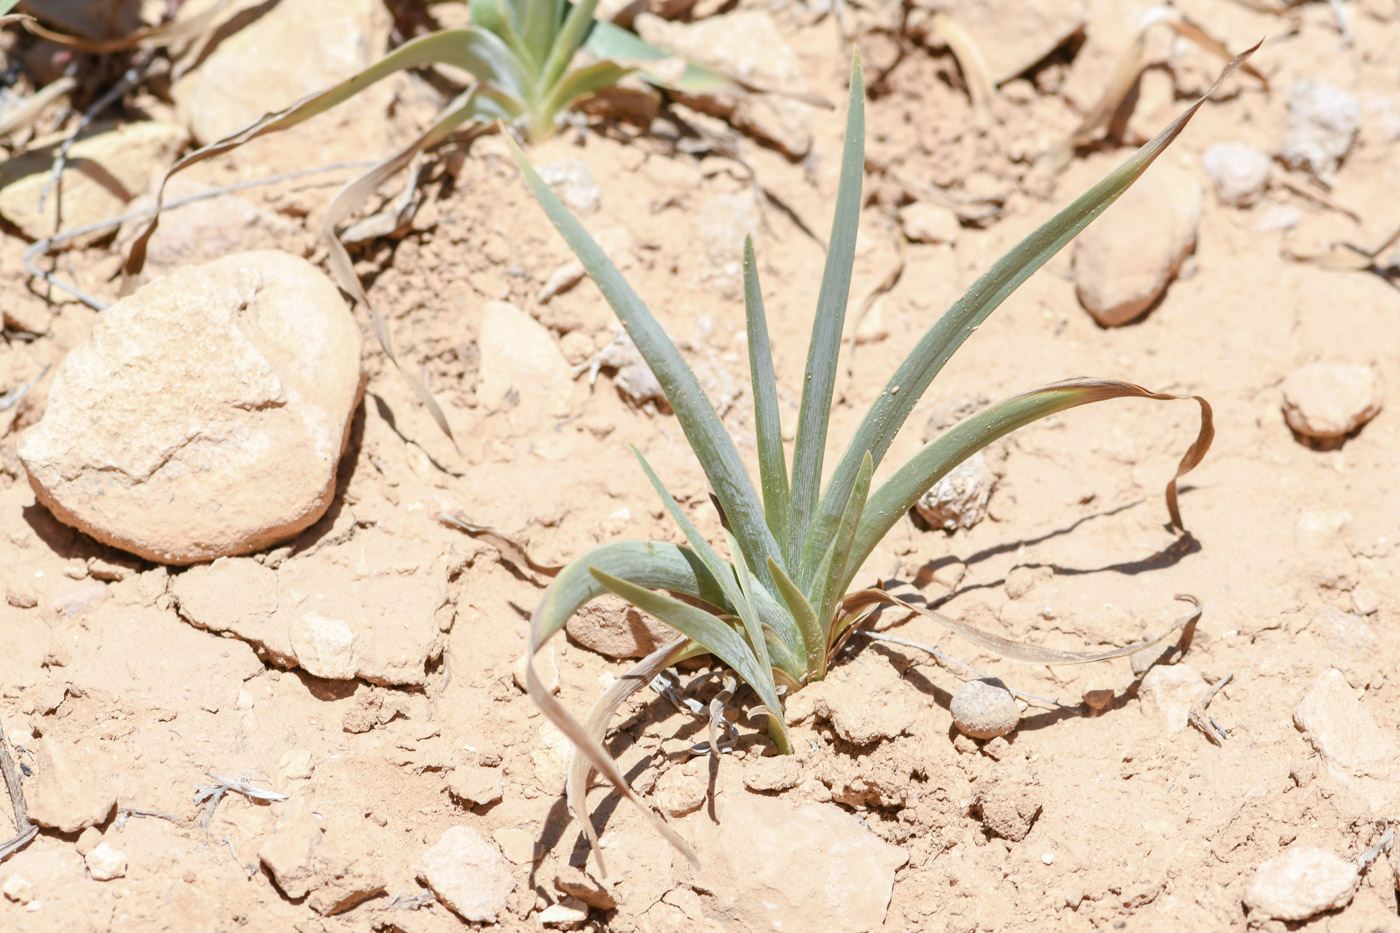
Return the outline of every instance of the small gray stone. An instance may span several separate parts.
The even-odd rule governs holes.
[[[1001,681],[994,679],[967,681],[953,696],[950,706],[954,724],[963,734],[976,739],[989,739],[1005,735],[1015,729],[1019,721],[1020,713],[1013,695]]]
[[[918,515],[931,526],[951,533],[960,528],[970,529],[986,517],[989,501],[997,482],[997,476],[987,465],[983,455],[980,451],[957,466],[920,497],[915,506]]]
[[[1267,186],[1272,163],[1268,154],[1256,148],[1237,143],[1223,142],[1211,146],[1203,155],[1203,165],[1214,184],[1216,196],[1220,203],[1231,206],[1243,207],[1253,204],[1264,192]]]
[[[1244,895],[1244,902],[1251,912],[1251,922],[1264,919],[1299,921],[1308,919],[1322,912],[1344,906],[1350,902],[1359,885],[1359,873],[1356,865],[1328,851],[1316,848],[1295,847],[1259,865],[1253,880]]]
[[[1304,78],[1295,82],[1289,93],[1289,126],[1280,155],[1289,167],[1305,170],[1321,181],[1330,182],[1353,143],[1360,125],[1360,106],[1353,96],[1329,84]]]

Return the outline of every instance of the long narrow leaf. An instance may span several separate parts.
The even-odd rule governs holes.
[[[832,477],[821,506],[821,517],[834,517],[842,508],[866,450],[878,466],[896,434],[937,373],[958,348],[1014,290],[1114,202],[1182,132],[1189,121],[1211,95],[1258,46],[1232,60],[1206,94],[1183,112],[1176,120],[1123,163],[1016,245],[971,286],[925,335],[895,373],[868,412]]]
[[[761,702],[776,716],[781,717],[782,707],[776,693],[771,667],[760,667],[752,650],[742,636],[714,614],[594,568],[591,572],[607,589],[670,626],[710,652],[727,665],[756,692]]]
[[[823,562],[823,568],[813,582],[813,586],[817,616],[823,632],[823,653],[819,677],[825,676],[836,604],[844,590],[844,580],[850,561],[852,544],[869,495],[873,466],[871,458],[867,454],[845,508],[840,525]]]
[[[515,58],[499,38],[486,30],[473,26],[428,34],[406,43],[375,64],[329,89],[309,95],[282,109],[271,112],[239,131],[205,146],[183,157],[166,173],[157,192],[155,213],[144,230],[134,241],[123,271],[129,278],[139,274],[144,264],[147,244],[158,225],[165,187],[172,176],[190,166],[233,149],[261,136],[290,128],[344,103],[375,83],[399,71],[429,64],[447,64],[462,68],[510,99],[523,100],[523,80]]]
[[[864,165],[864,92],[859,54],[853,60],[845,140],[835,210],[823,276],[816,309],[806,368],[794,451],[787,547],[788,568],[795,568],[803,548],[813,512],[817,506],[830,411],[857,236]]]
[[[733,441],[695,375],[667,335],[611,261],[550,188],[539,177],[518,147],[511,144],[524,178],[538,202],[603,293],[658,380],[738,538],[744,555],[765,583],[769,582],[766,560],[778,553],[776,542],[765,521],[761,505]]]
[[[802,635],[805,660],[805,671],[809,674],[821,670],[826,649],[824,627],[818,619],[815,609],[799,587],[787,575],[775,560],[770,559],[770,570],[774,579],[778,595],[785,604]]]
[[[514,0],[513,5],[522,11],[522,37],[534,60],[542,65],[548,62],[563,18],[562,0]],[[546,72],[541,69],[541,76]]]
[[[581,0],[571,6],[555,38],[543,69],[543,86],[548,87],[557,84],[595,24],[594,16],[599,0]]]
[[[569,73],[549,90],[549,96],[536,107],[536,117],[552,127],[558,114],[579,99],[617,85],[625,77],[631,73],[631,69],[610,61],[597,62]]]
[[[772,667],[763,625],[759,619],[755,606],[754,595],[755,584],[740,551],[737,541],[729,530],[725,528],[724,532],[731,551],[735,558],[732,568],[739,587],[738,614],[744,624],[746,633],[760,665],[766,668]]]
[[[1214,437],[1212,410],[1206,400],[1198,396],[1182,396],[1153,392],[1133,384],[1111,380],[1076,379],[1049,385],[1000,402],[960,422],[930,443],[904,464],[872,495],[852,545],[848,569],[843,580],[843,589],[850,585],[852,577],[877,544],[928,489],[960,463],[995,440],[1037,420],[1074,407],[1115,398],[1142,398],[1158,400],[1194,400],[1200,405],[1201,419],[1199,433],[1180,461],[1176,473],[1166,487],[1165,496],[1172,527],[1183,529],[1177,498],[1177,480],[1201,462]]]
[[[752,240],[751,235],[744,240],[744,276],[746,320],[760,477],[767,524],[781,548],[786,546],[788,513],[790,506],[786,459],[781,430],[781,422],[769,335]]]
[[[583,48],[596,58],[638,65],[646,79],[656,86],[691,94],[712,94],[732,91],[739,87],[735,82],[713,70],[690,62],[681,63],[671,54],[644,41],[634,33],[606,21],[595,21],[584,40]],[[683,66],[676,69],[665,67],[675,63]]]

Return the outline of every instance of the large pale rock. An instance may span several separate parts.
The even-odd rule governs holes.
[[[173,85],[178,111],[199,143],[206,144],[236,131],[266,114],[338,83],[372,64],[380,52],[385,25],[383,5],[375,0],[281,0],[253,21],[222,40],[199,66]],[[189,7],[209,6],[212,0],[200,0]]]
[[[1203,197],[1199,184],[1187,172],[1170,165],[1161,165],[1117,200],[1076,239],[1073,256],[1074,276],[1081,305],[1103,326],[1115,326],[1127,323],[1143,314],[1161,296],[1187,256],[1194,250]]]
[[[1243,899],[1250,912],[1251,923],[1268,919],[1294,922],[1306,920],[1322,912],[1344,906],[1350,902],[1359,885],[1359,872],[1356,863],[1345,860],[1326,850],[1296,846],[1260,865]]]
[[[786,43],[772,17],[767,12],[745,10],[707,18],[693,23],[672,22],[649,13],[638,14],[633,25],[643,39],[682,59],[710,66],[722,74],[758,87],[792,93],[805,93],[809,87],[796,52]],[[812,149],[812,106],[787,97],[773,94],[740,94],[732,95],[686,96],[684,101],[700,110],[727,119],[737,127],[772,144],[793,160],[802,158]]]
[[[1314,363],[1294,371],[1284,381],[1282,406],[1286,422],[1295,431],[1307,437],[1323,440],[1340,438],[1356,430],[1374,417],[1382,408],[1382,394],[1374,371],[1370,366]]]
[[[122,125],[98,124],[70,149],[62,178],[61,209],[64,230],[89,225],[121,213],[128,201],[146,189],[153,173],[167,169],[189,138],[183,128],[170,123],[144,122]],[[0,213],[27,236],[35,239],[56,233],[59,216],[59,193],[51,188],[41,211],[40,200],[63,138],[57,137],[32,145],[21,155],[0,164]],[[110,232],[110,228],[73,241],[70,245],[85,245]]]
[[[283,667],[297,666],[316,676],[331,679],[360,678],[383,685],[425,685],[427,663],[440,656],[455,613],[446,591],[447,559],[430,544],[397,537],[378,527],[360,530],[350,541],[287,561],[276,572],[250,558],[233,558],[190,569],[172,578],[171,591],[181,615],[197,627],[229,633],[249,642],[268,660]]]
[[[1316,679],[1294,711],[1294,722],[1325,762],[1329,774],[1361,796],[1375,813],[1390,807],[1400,793],[1400,762],[1392,735],[1379,727],[1369,712],[1362,706],[1357,694],[1339,670],[1329,669]]]
[[[439,841],[420,858],[416,874],[443,904],[467,921],[475,923],[495,923],[498,917],[506,908],[506,899],[515,887],[515,882],[498,848],[474,829],[457,825],[444,832]]]
[[[915,505],[917,515],[934,528],[940,528],[949,533],[962,529],[970,529],[986,517],[991,495],[999,479],[986,463],[983,453],[979,451],[955,467],[919,498]]]
[[[574,395],[572,371],[548,330],[531,317],[506,302],[488,302],[478,334],[477,342],[481,360],[480,379],[477,389],[478,400],[489,409],[504,410],[520,406],[553,415],[567,413]]]
[[[695,885],[709,910],[725,929],[766,930],[820,930],[826,933],[861,933],[882,927],[892,891],[895,871],[909,860],[906,852],[880,839],[849,814],[833,806],[810,804],[799,807],[777,798],[730,791],[716,798],[717,823],[705,810],[686,818],[678,824],[700,855],[702,866]]]
[[[42,422],[20,436],[19,451],[38,499],[62,521],[106,543],[158,562],[185,564],[255,551],[289,538],[322,516],[333,497],[335,472],[361,392],[361,333],[334,284],[305,260],[273,251],[257,251],[186,269],[147,285],[99,315],[89,340],[73,349],[58,367]]]

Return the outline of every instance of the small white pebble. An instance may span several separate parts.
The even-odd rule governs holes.
[[[127,869],[127,860],[124,854],[104,841],[86,855],[85,860],[88,870],[95,881],[109,881],[125,876]]]
[[[1053,852],[1046,852],[1041,857],[1042,862],[1046,865],[1050,865],[1054,863],[1055,856]]]

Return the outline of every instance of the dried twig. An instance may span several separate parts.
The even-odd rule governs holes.
[[[943,653],[935,646],[926,646],[894,636],[862,628],[858,633],[872,639],[917,649],[930,654],[945,667],[957,666],[973,674],[980,679],[990,679],[991,675],[981,671],[971,665]],[[1029,703],[1042,705],[1051,709],[1076,709],[1076,707],[1063,704],[1055,700],[1037,696],[1007,685],[1007,689],[1016,699],[1023,699]]]
[[[289,795],[274,791],[250,786],[247,782],[260,772],[240,772],[231,779],[224,778],[212,772],[206,772],[206,776],[217,783],[197,786],[195,791],[194,802],[198,804],[205,804],[205,811],[198,822],[201,827],[207,827],[218,804],[228,792],[232,792],[240,794],[251,800],[278,801],[289,799]]]
[[[27,382],[7,392],[0,396],[0,413],[17,405],[47,373],[50,367],[47,363],[41,371]]]
[[[38,834],[38,827],[31,823],[27,815],[27,807],[23,794],[21,779],[9,752],[9,748],[3,732],[3,726],[0,726],[0,769],[11,800],[17,833],[14,838],[0,845],[0,862],[26,845]]]
[[[1189,723],[1203,733],[1212,744],[1219,746],[1229,738],[1229,734],[1206,712],[1208,706],[1222,688],[1232,680],[1234,675],[1233,671],[1224,677],[1209,690],[1198,698],[1191,708],[1188,718]]]

